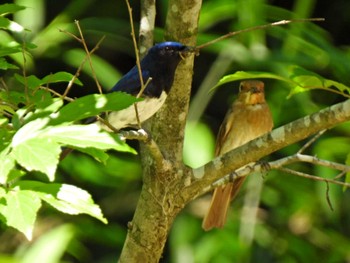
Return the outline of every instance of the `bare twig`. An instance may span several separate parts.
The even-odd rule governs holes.
[[[67,101],[70,102],[74,101],[74,99],[67,96],[63,96],[59,93],[49,88],[50,87],[39,86],[39,90],[40,89],[46,90],[58,97],[62,97],[62,99]]]
[[[131,29],[131,34],[133,42],[135,52],[136,62],[137,67],[141,86],[139,94],[137,95],[138,97],[141,96],[145,88],[144,79],[143,81],[142,71],[141,67],[140,60],[139,52],[137,44],[135,32],[134,28],[133,23],[132,9],[128,0],[125,0],[128,9],[130,21]],[[139,128],[141,128],[141,125],[138,113],[137,104],[138,103],[134,103],[135,113]]]
[[[75,20],[75,23],[79,31],[80,36],[82,41],[83,46],[87,55],[89,63],[93,77],[100,93],[100,94],[104,93],[102,91],[102,88],[97,78],[94,68],[92,64],[91,55],[89,51],[86,43],[78,20]]]
[[[289,24],[289,23],[306,22],[324,21],[326,19],[322,18],[311,18],[307,19],[299,19],[283,20],[263,25],[261,25],[244,29],[237,31],[231,32],[224,35],[208,42],[203,44],[196,47],[198,50],[208,46],[225,39],[239,34],[253,31],[258,30],[265,29],[271,27]]]
[[[300,154],[306,150],[311,144],[315,142],[318,138],[324,134],[327,130],[325,130],[327,129],[323,130],[319,132],[300,149],[299,150],[297,153]]]
[[[326,182],[326,199],[329,206],[332,212],[333,210],[334,212],[333,206],[332,206],[329,194],[330,187],[329,189],[329,184],[330,183]]]
[[[69,92],[75,81],[79,76],[82,69],[89,57],[90,56],[100,47],[100,45],[105,38],[105,36],[103,36],[97,43],[93,49],[87,54],[81,63],[76,72],[72,78],[69,82],[67,87],[65,90],[65,91],[61,97],[65,98]],[[83,43],[83,40],[71,33],[67,31],[63,30],[60,29],[59,31],[64,33],[72,37],[78,41],[78,42]]]
[[[219,186],[221,186],[233,181],[235,179],[240,177],[244,177],[256,172],[266,172],[266,169],[274,169],[286,172],[295,175],[313,180],[326,182],[335,184],[350,188],[350,183],[347,183],[335,180],[339,178],[335,177],[334,179],[329,179],[307,174],[287,168],[283,167],[284,166],[292,163],[299,162],[305,162],[323,166],[342,171],[346,173],[350,171],[350,166],[345,165],[320,159],[314,156],[302,155],[297,153],[297,154],[280,159],[275,161],[267,162],[266,163],[262,162],[251,163],[245,166],[216,181],[206,188],[204,188],[202,192],[197,195],[194,198],[204,193],[212,190]]]

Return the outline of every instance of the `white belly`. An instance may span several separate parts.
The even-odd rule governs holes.
[[[118,130],[130,126],[135,126],[138,124],[137,122],[135,110],[134,105],[132,105],[127,108],[122,110],[108,113],[108,122]],[[140,119],[141,123],[145,121],[151,117],[159,110],[166,100],[167,94],[163,91],[159,98],[150,98],[137,103],[138,114]],[[99,123],[100,127],[106,130],[110,131],[110,129],[100,122]]]

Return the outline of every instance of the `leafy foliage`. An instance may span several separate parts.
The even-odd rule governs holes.
[[[94,1],[76,0],[66,3],[58,1],[44,7],[44,1],[27,1],[28,8],[11,4],[0,5],[0,148],[0,219],[1,223],[0,251],[14,256],[0,255],[0,262],[61,262],[113,262],[123,245],[126,231],[126,222],[130,220],[141,185],[140,165],[136,156],[127,154],[134,151],[115,136],[101,132],[93,125],[79,125],[74,122],[110,109],[130,105],[133,101],[124,94],[100,96],[92,95],[66,103],[59,97],[53,96],[49,89],[60,90],[66,86],[85,57],[85,53],[70,36],[58,31],[76,32],[73,21],[79,18],[88,46],[93,47],[103,34],[107,36],[100,48],[92,57],[95,73],[103,86],[111,87],[134,63],[127,12],[123,1]],[[199,97],[200,107],[190,107],[193,112],[206,111],[187,125],[186,162],[197,166],[210,160],[213,153],[215,133],[231,100],[239,79],[262,78],[266,81],[267,99],[273,113],[276,127],[349,96],[350,70],[347,27],[345,21],[348,4],[343,1],[294,1],[293,9],[266,1],[203,0],[198,39],[200,44],[231,31],[282,19],[297,17],[326,16],[326,23],[319,25],[307,23],[249,33],[225,40],[207,48],[196,59],[193,90],[193,101]],[[250,223],[242,216],[243,197],[247,191],[252,191],[248,186],[235,203],[224,229],[204,234],[200,227],[205,198],[192,203],[178,217],[173,226],[164,260],[168,262],[232,262],[233,257],[237,262],[312,262],[317,261],[340,262],[348,259],[350,210],[349,193],[330,185],[330,198],[335,210],[330,212],[325,196],[327,186],[272,171],[265,178],[254,238],[251,244],[243,243],[241,237],[242,225]],[[322,154],[330,160],[349,163],[349,124],[343,124],[329,132],[309,150],[314,155]],[[84,66],[71,89],[70,97],[81,97],[92,84],[91,67]],[[166,14],[164,3],[158,0],[155,42],[163,41],[163,20]],[[63,146],[70,146],[103,161],[102,165],[86,155],[72,155],[58,165],[58,156]],[[298,164],[298,170],[327,177],[336,175],[325,168]],[[12,247],[16,234],[5,226],[15,227],[28,238],[34,237],[33,244],[17,243]],[[87,214],[103,222],[108,218],[108,226],[82,216],[66,217],[51,210],[51,206],[65,214]],[[269,158],[288,155],[299,149],[300,145],[292,145]],[[208,91],[217,84],[224,84],[209,94],[214,96],[209,105]],[[91,195],[101,204],[105,216],[92,200]],[[105,154],[106,149],[116,149],[118,154]],[[133,8],[137,18],[137,4]],[[70,225],[60,224],[69,220]]]
[[[101,159],[101,154],[98,150],[108,150],[112,149],[117,151],[135,153],[133,149],[126,144],[116,135],[102,131],[97,124],[81,125],[72,123],[107,111],[124,109],[138,100],[124,93],[117,92],[105,95],[87,95],[64,105],[63,99],[53,97],[48,88],[43,87],[56,83],[72,83],[82,86],[82,82],[69,72],[58,72],[46,76],[40,79],[34,75],[24,76],[14,72],[13,77],[14,82],[13,87],[6,87],[0,90],[1,103],[0,107],[2,126],[0,151],[0,201],[0,218],[2,222],[20,231],[30,240],[32,239],[34,224],[43,200],[62,213],[74,215],[84,213],[96,218],[105,223],[107,222],[100,209],[93,201],[90,194],[84,190],[70,184],[43,183],[36,181],[23,181],[23,178],[27,177],[34,171],[44,174],[51,182],[55,180],[56,173],[62,147],[67,146],[82,150],[90,154],[97,159]],[[2,69],[17,68],[17,66],[7,62],[7,58],[14,54],[27,52],[21,44],[17,43],[15,48],[0,48],[3,65]],[[0,7],[0,14],[9,14],[24,9],[20,6],[5,4]],[[1,16],[9,23],[0,23],[1,28],[12,31],[17,24]]]

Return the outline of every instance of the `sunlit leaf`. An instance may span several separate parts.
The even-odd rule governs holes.
[[[0,154],[0,184],[4,184],[7,182],[9,173],[15,166],[15,161],[13,157],[13,156],[8,154],[9,148],[8,146],[7,148],[3,150]]]
[[[7,225],[15,228],[24,234],[28,240],[32,240],[32,234],[36,217],[38,211],[41,206],[41,201],[36,192],[28,190],[19,190],[15,189],[9,192],[3,197],[6,201],[5,204],[0,203],[0,212],[6,220]]]
[[[53,125],[66,122],[70,122],[83,119],[94,116],[106,111],[115,111],[123,109],[131,105],[136,102],[142,100],[128,94],[121,92],[113,92],[108,94],[94,94],[82,97],[70,103],[69,103],[60,110],[57,115],[53,116],[51,123]]]
[[[51,140],[62,144],[67,145],[83,148],[92,147],[99,149],[114,149],[120,151],[130,151],[135,153],[135,151],[131,148],[124,142],[120,140],[118,136],[114,136],[110,133],[103,131],[95,124],[88,125],[77,125],[63,126],[49,127],[42,133],[41,137],[46,137]]]
[[[51,184],[47,184],[34,181],[23,181],[18,183],[18,186],[22,189],[30,189],[36,192],[39,197],[61,212],[73,215],[82,214],[87,214],[103,222],[103,223],[107,223],[107,221],[104,217],[99,206],[95,204],[90,194],[86,191],[73,185],[52,183]]]
[[[20,32],[24,31],[24,27],[23,27],[19,24],[4,17],[0,16],[0,28],[8,30],[15,32]]]
[[[17,162],[27,170],[30,171],[34,170],[42,172],[47,175],[50,181],[53,181],[55,174],[58,162],[59,155],[61,151],[60,145],[47,138],[31,138],[14,147],[12,153]]]

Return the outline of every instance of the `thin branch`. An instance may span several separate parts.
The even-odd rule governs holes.
[[[350,188],[350,184],[348,183],[341,182],[333,179],[324,178],[317,176],[312,175],[304,173],[290,169],[289,168],[279,167],[278,170],[285,172],[289,174],[295,175],[301,177],[313,180],[318,181],[326,182],[335,184],[340,185],[345,187]]]
[[[76,24],[79,31],[80,36],[82,41],[83,46],[87,55],[87,56],[91,70],[93,77],[100,93],[100,94],[104,93],[102,92],[102,88],[97,78],[94,68],[92,64],[91,56],[86,43],[78,20],[75,20],[75,24]]]
[[[132,9],[128,0],[125,0],[128,9],[130,21],[131,29],[131,34],[134,46],[135,53],[136,59],[136,63],[138,70],[139,77],[141,86],[140,91],[137,96],[138,97],[140,97],[145,89],[146,86],[145,86],[142,74],[142,71],[140,61],[140,57],[136,39],[135,31],[134,29],[133,22]],[[139,116],[138,112],[137,103],[134,103],[134,105],[135,113],[139,128],[141,128],[141,125]],[[150,80],[147,80],[147,84],[149,81]]]
[[[323,130],[319,132],[310,140],[302,147],[301,148],[297,153],[301,154],[303,152],[312,144],[321,136],[328,130],[324,129],[326,130]]]
[[[39,86],[39,90],[40,89],[46,90],[58,97],[62,97],[62,99],[67,101],[70,102],[74,101],[74,99],[67,96],[63,96],[59,93],[54,90],[50,89],[49,87]]]
[[[89,57],[90,56],[100,47],[100,45],[105,38],[105,36],[102,36],[93,49],[86,55],[81,63],[78,68],[76,72],[72,78],[69,82],[65,91],[61,97],[64,99],[67,95],[72,87],[75,81],[79,76],[82,69]],[[59,29],[59,31],[68,35],[76,40],[81,43],[83,43],[83,40],[71,33],[67,31]]]
[[[271,27],[289,24],[289,23],[308,22],[323,21],[326,19],[322,18],[311,18],[307,19],[299,19],[283,20],[263,25],[262,25],[251,27],[237,31],[231,32],[224,35],[208,42],[203,44],[196,47],[198,50],[208,46],[225,39],[242,33],[250,32],[252,31],[265,29]]]

